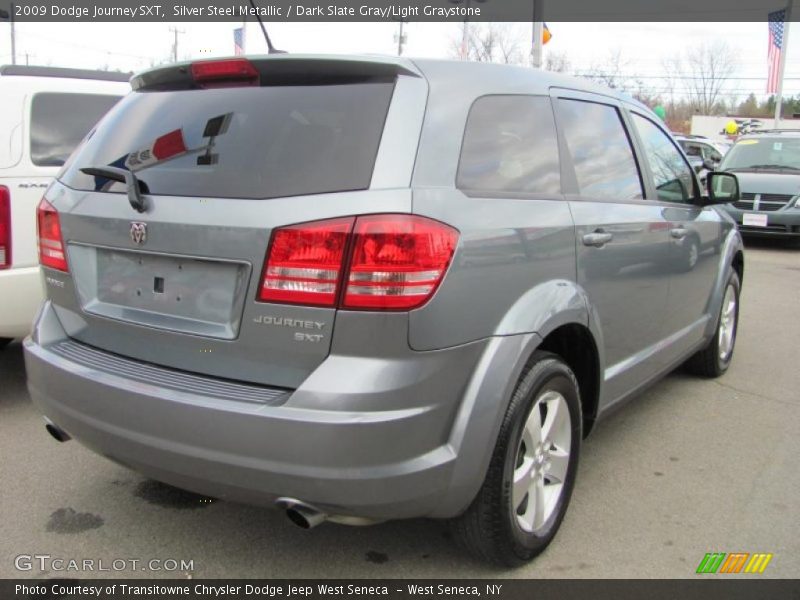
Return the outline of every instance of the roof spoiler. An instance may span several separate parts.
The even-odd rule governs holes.
[[[139,73],[131,79],[132,89],[144,91],[198,89],[202,87],[195,79],[192,73],[197,71],[193,66],[235,60],[249,62],[258,73],[259,85],[264,86],[278,86],[331,85],[338,84],[392,81],[400,74],[419,77],[419,74],[398,63],[367,60],[353,60],[333,58],[287,58],[287,54],[279,57],[264,57],[225,59],[215,59],[170,65]]]
[[[119,82],[128,82],[134,73],[126,73],[96,70],[65,68],[37,66],[7,65],[2,65],[0,68],[0,76],[25,76],[46,77],[80,79],[84,79]]]

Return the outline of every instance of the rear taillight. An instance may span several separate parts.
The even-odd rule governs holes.
[[[459,234],[455,229],[437,221],[412,215],[370,215],[355,218],[351,217],[296,225],[275,230],[266,259],[259,297],[261,301],[369,310],[407,310],[418,307],[429,300],[441,282],[454,253]]]
[[[194,81],[204,87],[222,87],[255,86],[259,85],[260,75],[257,69],[249,60],[241,58],[213,60],[195,62],[191,64],[191,73]]]
[[[337,298],[342,266],[349,235],[353,224],[353,218],[345,218],[291,226],[276,230],[273,235],[263,275],[259,299],[263,301],[272,301],[321,306],[335,306]]]
[[[431,297],[441,281],[453,255],[458,237],[458,232],[445,224],[421,217],[404,215],[375,215],[358,218],[355,225],[353,250],[343,302],[344,308],[395,309],[411,309],[423,304]]]
[[[11,210],[10,193],[7,187],[0,185],[0,269],[6,269],[10,267],[12,258],[11,235]]]
[[[38,240],[40,265],[66,272],[68,268],[62,236],[58,212],[47,200],[42,199],[37,209]]]

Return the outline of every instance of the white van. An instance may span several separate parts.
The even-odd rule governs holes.
[[[15,338],[27,335],[43,295],[38,264],[36,232],[36,208],[45,190],[73,150],[106,112],[130,89],[128,82],[130,74],[60,68],[17,66],[0,66],[0,348]]]

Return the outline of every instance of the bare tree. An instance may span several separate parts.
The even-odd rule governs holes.
[[[490,23],[472,23],[462,25],[457,39],[451,39],[451,55],[458,58],[462,57],[463,27],[468,27],[467,34],[467,59],[479,62],[492,62],[508,64],[524,64],[526,57],[526,44],[525,39],[516,24]]]
[[[621,49],[615,49],[610,51],[606,59],[599,62],[593,62],[588,69],[582,71],[576,74],[580,76],[610,88],[624,90],[630,83],[631,76],[624,73],[629,65],[629,61],[623,56]]]
[[[546,53],[544,69],[548,71],[563,73],[567,73],[571,71],[571,62],[565,52],[554,52],[550,51]]]
[[[736,54],[726,42],[720,40],[710,43],[702,43],[686,51],[685,60],[681,62],[680,75],[686,82],[686,89],[692,104],[696,111],[708,115],[725,111],[724,100],[730,82],[730,78],[738,66],[738,59]]]

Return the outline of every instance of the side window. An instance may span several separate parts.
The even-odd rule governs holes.
[[[507,192],[561,194],[558,146],[550,98],[543,96],[497,95],[481,97],[475,101],[468,116],[459,164],[456,185],[463,190],[493,194]]]
[[[634,113],[631,113],[636,128],[642,141],[646,158],[653,174],[654,182],[659,200],[670,202],[689,203],[695,198],[695,180],[691,169],[668,136],[657,126],[649,120]]]
[[[31,106],[30,143],[31,160],[35,166],[62,166],[75,148],[92,128],[120,98],[116,96],[66,93],[38,93],[33,97]]]
[[[716,162],[720,162],[722,158],[721,154],[717,150],[710,146],[706,145],[703,148],[703,154],[704,158]]]
[[[558,103],[559,119],[571,155],[580,192],[584,196],[620,200],[639,199],[643,198],[642,184],[629,140],[617,109],[612,106],[584,101],[560,99]]]
[[[703,154],[702,147],[698,145],[694,144],[688,144],[684,146],[685,153],[689,156],[693,156],[702,158]]]

